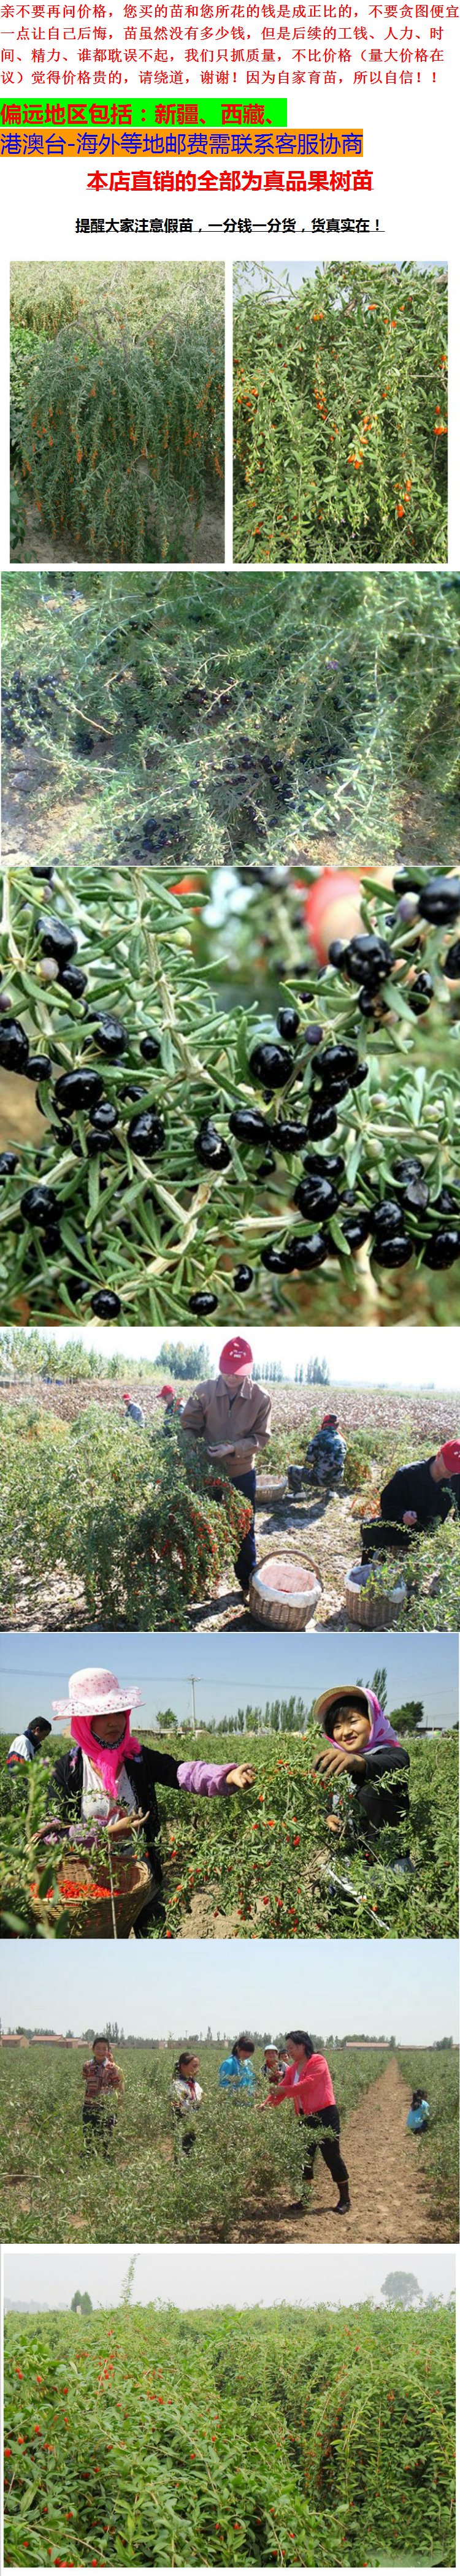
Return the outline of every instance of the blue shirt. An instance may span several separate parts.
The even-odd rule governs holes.
[[[407,2116],[407,2126],[412,2131],[419,2131],[429,2116],[429,2107],[428,2102],[424,2099],[421,2104],[415,2107],[411,2107]]]
[[[221,2064],[219,2071],[219,2085],[221,2089],[231,2089],[234,2093],[244,2091],[253,2098],[255,2087],[255,2079],[252,2062],[248,2060],[241,2060],[232,2052]]]

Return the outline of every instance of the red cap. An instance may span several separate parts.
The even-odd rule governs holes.
[[[445,1467],[448,1475],[460,1475],[460,1441],[451,1441],[442,1445],[441,1452]]]
[[[131,1401],[131,1390],[122,1390],[122,1400],[126,1402]]]
[[[159,1391],[159,1395],[160,1399],[170,1399],[174,1397],[174,1389],[172,1385],[165,1383]]]
[[[252,1366],[253,1356],[251,1347],[245,1339],[236,1335],[225,1344],[220,1355],[219,1370],[225,1375],[235,1375],[244,1374],[248,1367]]]

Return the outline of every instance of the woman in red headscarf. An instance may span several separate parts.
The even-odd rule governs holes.
[[[103,1668],[86,1668],[70,1676],[68,1699],[53,1703],[54,1715],[70,1718],[71,1747],[60,1757],[50,1776],[47,1822],[36,1839],[49,1839],[53,1825],[62,1837],[62,1826],[69,1828],[69,1840],[78,1853],[96,1840],[102,1826],[110,1837],[115,1855],[132,1843],[132,1836],[142,1829],[151,1882],[145,1906],[135,1925],[136,1937],[143,1937],[161,1917],[161,1859],[158,1840],[160,1820],[155,1790],[158,1784],[210,1797],[251,1788],[255,1775],[251,1765],[217,1764],[204,1760],[180,1762],[162,1750],[143,1744],[130,1730],[131,1711],[140,1704],[140,1689],[131,1685],[121,1686],[115,1673]]]
[[[200,1383],[184,1405],[181,1428],[195,1437],[204,1439],[209,1460],[220,1467],[238,1491],[251,1502],[253,1517],[249,1531],[243,1540],[235,1566],[235,1573],[244,1595],[248,1592],[251,1576],[257,1563],[254,1519],[256,1503],[256,1452],[268,1442],[271,1419],[271,1399],[252,1378],[253,1359],[251,1347],[243,1337],[234,1334],[226,1343],[221,1352],[217,1379]]]

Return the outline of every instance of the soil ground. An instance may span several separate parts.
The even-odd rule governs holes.
[[[299,1551],[318,1569],[323,1589],[310,1630],[350,1630],[345,1605],[345,1575],[361,1555],[360,1522],[367,1508],[370,1487],[364,1495],[341,1493],[335,1499],[316,1493],[309,1499],[258,1506],[256,1524],[258,1562],[267,1553]],[[407,1428],[408,1456],[432,1451],[446,1435],[446,1398],[429,1390],[408,1394],[398,1389],[330,1388],[327,1402],[339,1412],[345,1435],[364,1423],[375,1432],[377,1451],[379,1430]],[[69,1579],[63,1564],[51,1568],[46,1584],[24,1579],[20,1566],[16,1566],[14,1612],[9,1598],[0,1607],[0,1628],[87,1629],[88,1619],[82,1587]],[[84,1406],[94,1402],[113,1408],[121,1400],[116,1382],[91,1379],[47,1383],[32,1375],[1,1386],[2,1401],[20,1408],[35,1403],[66,1420],[74,1420]],[[257,1625],[244,1604],[230,1567],[213,1596],[189,1606],[189,1626],[197,1634],[221,1630],[255,1634]],[[306,1385],[273,1389],[273,1434],[292,1434],[292,1455],[301,1455],[313,1414],[316,1418],[322,1400],[321,1387]],[[132,1387],[154,1429],[158,1427],[158,1398],[153,1384],[132,1378]]]
[[[59,541],[52,538],[44,523],[36,505],[32,502],[25,502],[26,533],[23,545],[15,552],[13,563],[62,565],[89,562],[84,546],[64,532]],[[224,561],[224,522],[223,507],[218,510],[211,501],[206,503],[202,518],[196,533],[191,536],[190,547],[185,560],[190,563],[203,564]]]
[[[305,2216],[290,2211],[291,2192],[288,2187],[267,2205],[253,2201],[245,2207],[244,2217],[234,2235],[238,2241],[324,2243],[419,2243],[448,2240],[450,2228],[442,2223],[442,2210],[434,2216],[428,2192],[417,2158],[417,2140],[404,2126],[411,2097],[394,2058],[390,2059],[381,2077],[369,2089],[341,2129],[341,2150],[349,2171],[351,2211],[339,2218],[335,2213],[337,2190],[318,2150],[315,2162],[314,2179]],[[303,2156],[299,2141],[299,2175]]]

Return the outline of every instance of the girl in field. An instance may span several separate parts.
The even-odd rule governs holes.
[[[110,2043],[103,2037],[99,2036],[94,2039],[91,2058],[83,2064],[82,2073],[85,2086],[85,2094],[82,2111],[84,2143],[87,2149],[92,2143],[101,2145],[103,2154],[107,2157],[115,2128],[116,2110],[116,2096],[122,2096],[124,2085],[123,2073],[113,2059]]]
[[[230,2054],[221,2064],[219,2070],[219,2087],[239,2096],[239,2098],[253,2101],[255,2090],[255,2076],[252,2061],[254,2057],[254,2042],[246,2035],[241,2035],[234,2043]]]
[[[339,2189],[339,2198],[335,2206],[337,2214],[344,2214],[350,2207],[348,2172],[340,2151],[340,2115],[336,2104],[330,2072],[326,2059],[315,2052],[308,2032],[297,2030],[286,2034],[286,2048],[288,2067],[279,2084],[259,2107],[263,2110],[278,2106],[283,2100],[292,2100],[294,2111],[309,2134],[302,2171],[303,2184],[308,2187],[313,2180],[314,2160],[318,2147],[325,2163]],[[292,2206],[294,2212],[304,2210],[304,2196]]]
[[[132,1859],[133,1838],[142,1830],[150,1877],[148,1894],[135,1924],[136,1937],[144,1937],[161,1917],[161,1860],[158,1841],[160,1822],[156,1796],[157,1784],[208,1797],[248,1790],[256,1777],[251,1765],[216,1764],[201,1760],[177,1763],[171,1755],[144,1746],[130,1731],[131,1710],[142,1703],[139,1688],[121,1686],[113,1672],[100,1668],[85,1668],[71,1676],[68,1699],[53,1704],[54,1715],[71,1719],[72,1747],[62,1755],[51,1774],[48,1802],[48,1823],[40,1830],[43,1837],[49,1836],[51,1824],[67,1826],[72,1846],[85,1845],[103,1824],[117,1853],[127,1851]]]
[[[357,1835],[373,1843],[382,1825],[396,1826],[405,1820],[409,1806],[408,1782],[409,1754],[399,1741],[374,1692],[347,1684],[340,1691],[325,1691],[315,1703],[313,1715],[321,1725],[328,1742],[325,1749],[316,1755],[313,1770],[331,1793],[339,1791],[341,1775],[351,1780],[353,1796],[352,1839]],[[331,1794],[326,1820],[329,1831],[336,1834],[343,1833],[339,1796]]]
[[[287,2060],[285,2056],[279,2049],[277,2043],[272,2041],[267,2044],[264,2050],[263,2072],[267,2079],[269,2086],[275,2088],[280,2081],[286,2070]]]
[[[199,2059],[188,2052],[182,2052],[176,2062],[171,2093],[171,2101],[176,2129],[179,2137],[182,2150],[186,2155],[190,2154],[195,2144],[196,2136],[195,2121],[197,2111],[202,2100],[202,2089],[197,2080],[199,2068]]]

